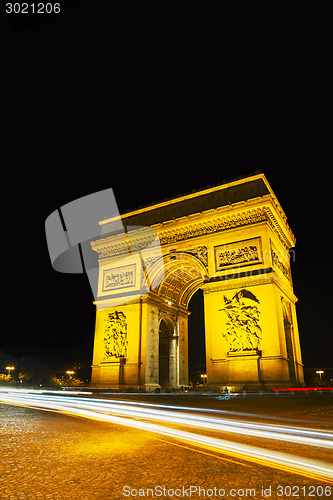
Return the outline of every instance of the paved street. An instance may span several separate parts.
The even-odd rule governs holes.
[[[0,404],[1,430],[1,469],[0,500],[61,499],[79,500],[136,498],[206,498],[222,498],[222,494],[231,498],[290,498],[293,492],[295,499],[332,498],[332,482],[314,479],[275,468],[264,466],[250,460],[224,454],[213,449],[197,447],[193,444],[140,429],[27,407]],[[279,399],[249,398],[237,401],[201,398],[187,398],[180,400],[181,396],[128,396],[127,399],[145,400],[152,404],[189,403],[193,406],[223,409],[227,411],[260,414],[262,422],[270,422],[270,417],[293,419],[293,426],[301,419],[303,427],[332,430],[332,399],[328,397],[318,398]],[[253,436],[248,438],[212,431],[205,431],[206,435],[222,437],[226,439],[286,452],[323,460],[327,463],[332,462],[332,452],[324,447],[315,447],[268,440]],[[244,416],[238,418],[251,422],[255,419]],[[117,396],[119,401],[126,396]]]

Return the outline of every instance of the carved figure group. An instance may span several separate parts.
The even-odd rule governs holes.
[[[128,344],[127,337],[127,328],[126,317],[123,312],[116,311],[107,315],[109,316],[105,321],[107,322],[104,333],[104,343],[105,347],[104,358],[108,359],[113,356],[117,358],[123,358],[127,356],[127,348]]]
[[[105,283],[104,287],[105,289],[131,285],[134,283],[134,274],[133,270],[130,270],[126,271],[118,271],[120,272],[114,271],[116,272],[110,271],[105,277]]]
[[[290,282],[290,269],[286,266],[283,263],[280,259],[278,253],[276,252],[272,249],[272,259],[273,263],[283,274]]]
[[[219,262],[218,268],[221,268],[231,264],[239,264],[239,263],[255,261],[258,259],[258,253],[257,246],[248,246],[250,247],[239,248],[235,250],[229,250],[224,252],[220,252],[218,256]]]
[[[260,311],[256,305],[251,305],[251,300],[259,304],[259,300],[252,293],[244,289],[235,294],[230,300],[224,297],[224,308],[220,309],[227,317],[225,333],[223,331],[223,336],[230,346],[230,352],[236,352],[260,349],[262,335],[262,331],[259,325],[259,319]]]

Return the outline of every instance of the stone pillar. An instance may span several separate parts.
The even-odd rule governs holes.
[[[146,330],[142,326],[145,321],[146,307],[142,300],[131,303],[127,303],[117,306],[103,309],[99,308],[96,312],[96,321],[91,386],[108,387],[116,389],[122,389],[131,388],[136,389],[144,384],[144,379],[146,360],[145,352],[146,338]]]
[[[301,349],[299,335],[297,316],[296,311],[296,307],[294,303],[292,303],[291,306],[292,321],[293,329],[293,339],[295,358],[295,364],[296,384],[299,385],[304,386],[304,376],[302,358],[301,353]]]
[[[159,341],[158,306],[152,302],[148,301],[147,306],[146,340],[146,364],[144,388],[148,393],[160,388],[159,381]]]
[[[219,313],[223,299],[223,293],[218,291],[213,291],[212,288],[206,285],[203,289],[204,293],[204,306],[205,328],[206,358],[207,386],[209,387],[218,389],[219,387],[228,385],[229,373],[227,359],[228,347],[223,343],[221,319]]]
[[[174,331],[174,335],[170,336],[169,343],[169,384],[170,388],[178,388],[179,385],[178,380],[178,338],[177,331]]]
[[[184,311],[178,314],[178,322],[179,340],[178,345],[179,357],[179,386],[187,386],[189,382],[189,377],[188,354],[188,313]]]
[[[254,281],[235,287],[225,284],[208,283],[204,287],[205,319],[206,342],[207,382],[210,387],[220,389],[226,386],[230,386],[237,390],[244,388],[268,388],[278,386],[289,386],[295,384],[290,376],[289,361],[287,349],[286,336],[281,305],[281,292],[271,278]],[[298,348],[294,336],[291,337],[292,349],[297,353]],[[299,364],[299,358],[296,353],[295,361]],[[297,365],[297,370],[301,371],[301,365]]]

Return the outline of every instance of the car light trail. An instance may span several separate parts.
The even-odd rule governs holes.
[[[273,416],[265,414],[257,414],[226,410],[206,408],[191,407],[175,405],[156,404],[145,402],[106,399],[107,402],[115,403],[125,405],[129,405],[142,406],[146,408],[156,408],[171,409],[189,411],[196,413],[210,413],[228,416],[233,415],[240,417],[262,418],[268,420],[291,422],[295,423],[295,419],[293,418],[277,416]],[[10,393],[15,392],[21,394],[28,393],[32,395],[41,394],[49,394],[51,393],[63,396],[67,398],[73,395],[92,394],[91,392],[80,391],[48,390],[24,389],[12,389],[8,390],[8,388],[4,389],[0,388],[0,392]],[[85,398],[88,401],[101,401],[101,399]],[[303,422],[308,423],[308,420],[297,419],[297,422]],[[216,398],[220,400],[220,397]]]
[[[252,461],[265,465],[309,477],[333,482],[333,468],[326,463],[297,456],[234,442],[163,426],[142,420],[156,420],[212,430],[250,435],[272,439],[277,439],[315,446],[324,446],[332,448],[332,432],[289,427],[286,433],[286,426],[276,426],[222,419],[211,418],[206,416],[190,415],[181,411],[175,412],[138,407],[133,403],[125,405],[118,401],[103,400],[84,398],[49,396],[38,394],[19,394],[15,393],[1,394],[0,402],[56,411],[71,415],[132,427],[185,441],[190,444]]]
[[[59,402],[66,407],[75,408],[85,408],[104,413],[111,413],[120,416],[152,420],[183,425],[188,425],[196,427],[257,437],[286,441],[302,444],[329,448],[333,448],[333,432],[295,427],[248,422],[188,414],[182,411],[182,408],[178,408],[178,412],[168,411],[155,408],[152,410],[146,407],[138,406],[134,403],[125,405],[117,400],[106,400],[82,398],[47,396],[43,396],[31,394],[27,396],[23,393],[20,397],[41,402]]]

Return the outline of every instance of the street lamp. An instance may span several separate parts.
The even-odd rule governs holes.
[[[8,374],[11,375],[11,371],[15,369],[15,367],[13,366],[8,366],[7,365],[6,370],[8,370]]]
[[[322,375],[324,372],[323,370],[320,370],[316,371],[316,374],[319,374],[320,378],[320,385],[322,385]]]
[[[201,374],[201,376],[203,384],[205,384],[207,380],[207,374]]]
[[[73,374],[75,373],[75,372],[71,370],[67,370],[69,371],[66,371],[66,373],[69,377],[69,379],[71,379]]]

